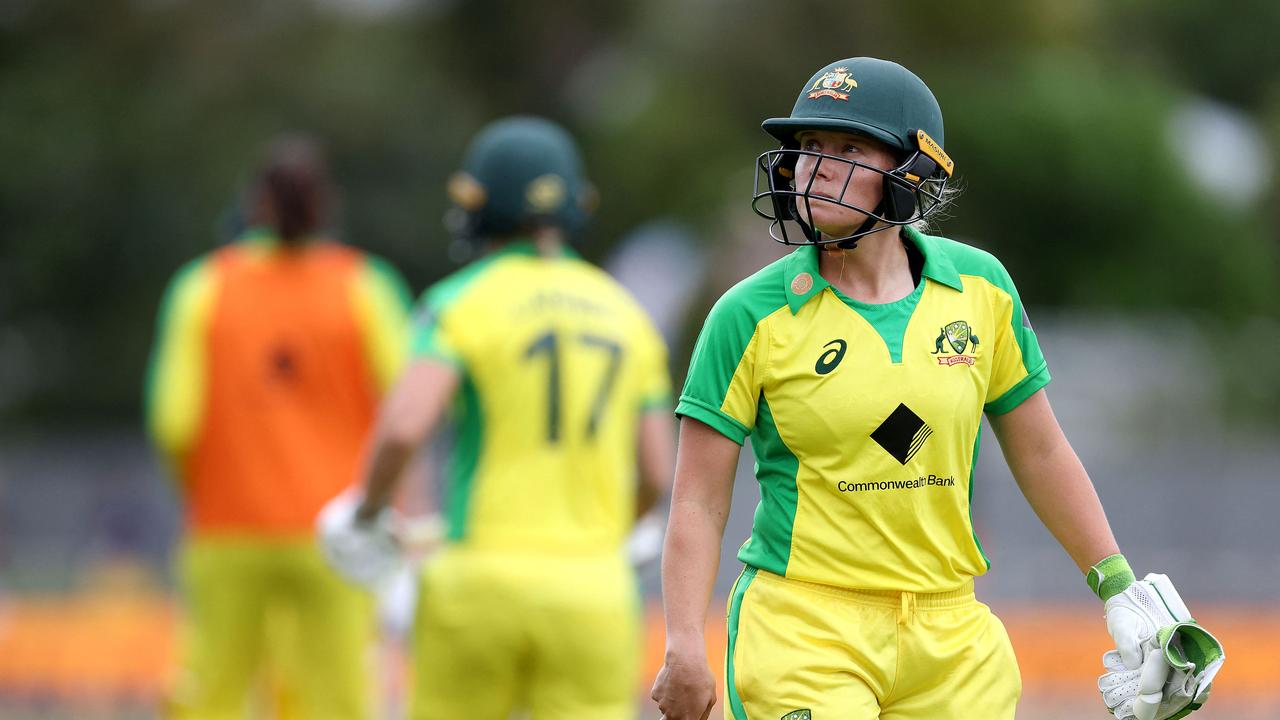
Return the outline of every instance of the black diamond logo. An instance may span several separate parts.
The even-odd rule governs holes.
[[[900,403],[884,422],[869,436],[903,465],[907,464],[914,456],[932,432],[928,425],[904,404]]]

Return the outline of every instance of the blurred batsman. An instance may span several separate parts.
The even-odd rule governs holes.
[[[621,285],[574,254],[567,241],[582,228],[594,200],[575,143],[563,129],[543,119],[514,117],[494,122],[475,137],[449,187],[455,228],[480,254],[478,259],[428,290],[417,308],[408,368],[382,406],[361,491],[342,522],[321,527],[333,560],[353,577],[386,563],[377,557],[388,553],[386,507],[403,468],[451,406],[456,432],[445,491],[445,545],[425,566],[415,630],[412,719],[504,720],[519,709],[540,720],[607,720],[634,716],[640,652],[640,594],[624,546],[637,518],[667,492],[674,452],[665,346],[648,318]],[[362,559],[351,536],[370,538]],[[330,507],[340,517],[344,498]]]
[[[181,548],[179,578],[185,601],[184,669],[172,698],[172,715],[181,718],[240,718],[245,716],[252,691],[269,671],[282,714],[311,719],[370,718],[370,676],[374,622],[372,597],[342,580],[323,560],[312,531],[319,510],[355,478],[380,397],[402,367],[410,296],[403,281],[387,264],[322,236],[336,194],[318,146],[306,139],[292,136],[274,142],[247,198],[246,214],[250,229],[232,244],[189,263],[173,278],[163,302],[147,385],[146,409],[149,431],[175,473],[185,513],[186,537]]]

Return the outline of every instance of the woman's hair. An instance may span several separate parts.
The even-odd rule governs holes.
[[[927,216],[908,224],[911,228],[923,234],[930,234],[938,223],[948,217],[950,208],[954,200],[963,191],[963,185],[955,178],[951,178],[942,189],[938,200]],[[925,186],[930,184],[927,180]]]
[[[295,244],[314,234],[326,225],[334,193],[323,151],[316,141],[304,135],[289,135],[276,138],[268,146],[265,160],[255,182],[255,222],[272,226],[283,243]]]

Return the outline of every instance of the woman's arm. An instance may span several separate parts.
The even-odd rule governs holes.
[[[355,515],[358,521],[366,522],[377,516],[393,497],[406,466],[444,414],[460,382],[459,371],[448,363],[431,360],[418,360],[409,366],[383,401],[372,435],[372,441],[363,473],[363,499]]]
[[[1165,659],[1164,646],[1192,616],[1167,577],[1151,575],[1137,583],[1127,561],[1121,556],[1095,489],[1056,421],[1043,389],[1006,414],[990,418],[1008,463],[1022,491],[1037,515],[1090,580],[1090,587],[1105,601],[1107,630],[1116,643],[1119,665],[1103,656],[1108,670],[1100,686],[1107,708],[1119,717],[1127,706],[1130,717],[1151,718],[1186,708],[1196,709],[1205,701],[1212,681],[1225,658],[1218,639],[1201,630],[1181,630],[1196,638],[1201,659],[1188,670],[1180,667],[1175,681],[1165,682],[1174,669]],[[1158,633],[1173,628],[1173,633],[1160,640]],[[1152,596],[1162,597],[1163,603],[1152,602]]]
[[[1100,560],[1120,552],[1091,480],[1060,428],[1043,388],[1008,413],[989,417],[1007,462],[1022,492],[1037,515],[1084,574]]]
[[[704,423],[685,417],[681,422],[672,502],[662,564],[663,596],[667,638],[665,662],[654,685],[652,696],[668,720],[705,719],[715,701],[715,681],[708,667],[705,642],[705,622],[719,560],[722,538],[731,503],[733,482],[741,447]]]
[[[675,444],[674,429],[669,408],[642,413],[638,426],[637,453],[638,479],[636,505],[636,517],[641,517],[654,508],[671,490],[673,461],[675,454]]]

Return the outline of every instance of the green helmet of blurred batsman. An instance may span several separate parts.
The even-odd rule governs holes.
[[[448,182],[448,195],[453,204],[448,225],[461,238],[474,241],[497,239],[533,234],[543,228],[558,228],[570,239],[584,227],[595,202],[595,191],[585,176],[581,157],[575,141],[563,128],[545,119],[529,116],[513,116],[495,121],[481,130],[468,147],[461,168]]]
[[[781,148],[761,154],[757,159],[757,176],[752,206],[758,214],[772,221],[770,231],[774,239],[785,244],[837,243],[850,248],[861,235],[922,220],[939,207],[954,165],[943,149],[944,135],[942,112],[933,94],[921,79],[898,63],[867,57],[839,60],[817,71],[802,88],[789,117],[765,119],[761,127],[781,143]],[[814,156],[817,162],[842,167],[835,173],[848,177],[855,168],[882,174],[885,189],[880,204],[873,208],[858,208],[842,202],[836,203],[867,214],[867,221],[849,236],[825,239],[804,220],[814,174],[806,187],[797,187],[794,171],[800,155]],[[888,170],[801,149],[797,137],[800,132],[816,130],[844,132],[865,136],[885,144],[895,154],[897,165]],[[785,221],[796,221],[803,233],[788,233]]]

